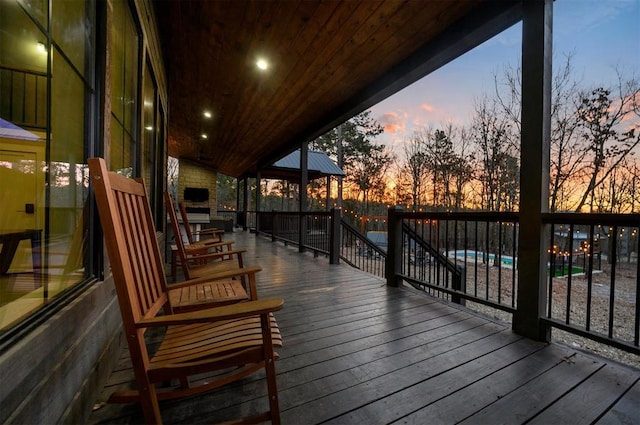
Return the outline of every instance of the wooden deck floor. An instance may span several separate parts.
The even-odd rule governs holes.
[[[276,366],[283,424],[451,424],[458,423],[481,424],[588,424],[640,424],[640,371],[559,345],[533,342],[512,333],[508,325],[488,320],[465,310],[408,290],[385,287],[385,281],[343,265],[331,266],[326,258],[317,258],[251,234],[235,231],[236,246],[248,248],[248,263],[260,264],[264,269],[259,275],[259,294],[261,298],[274,296],[285,298],[285,308],[276,315],[285,343]],[[266,385],[260,374],[210,394],[161,405],[164,422],[178,424],[211,423],[266,410]],[[92,413],[90,423],[142,423],[141,413],[137,405],[105,405]],[[113,386],[131,384],[133,377],[125,352],[103,395],[105,400]]]

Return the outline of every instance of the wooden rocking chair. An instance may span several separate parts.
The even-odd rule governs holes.
[[[280,421],[274,362],[277,357],[272,348],[282,345],[280,333],[272,313],[282,308],[283,299],[266,299],[180,313],[176,313],[167,289],[166,279],[145,190],[144,184],[108,171],[102,158],[91,158],[88,163],[113,275],[138,390],[113,393],[109,402],[140,402],[147,423],[162,423],[158,400],[179,398],[214,389],[265,368],[268,389],[269,411],[253,417],[241,419],[245,423],[270,420],[277,425]],[[167,327],[164,337],[153,355],[148,352],[144,337],[146,330],[155,327]],[[189,377],[213,371],[225,373],[203,381],[197,386],[190,386]],[[170,382],[173,386],[156,388],[156,384]]]
[[[173,232],[175,236],[175,247],[179,260],[179,264],[182,268],[185,278],[190,279],[204,277],[233,269],[242,268],[244,265],[242,254],[246,251],[242,249],[231,250],[229,245],[226,250],[219,251],[215,248],[222,244],[231,244],[232,241],[223,242],[209,245],[198,245],[194,247],[185,244],[181,236],[180,226],[177,217],[172,198],[166,191],[165,194],[165,200]],[[212,248],[215,252],[209,252]]]
[[[212,228],[202,229],[198,231],[192,231],[191,227],[189,223],[188,215],[185,206],[183,202],[178,203],[180,213],[185,229],[189,244],[193,244],[199,242],[195,240],[195,236],[210,236],[214,242],[222,242],[223,240],[224,230],[222,229]]]
[[[204,229],[208,232],[203,233],[212,237],[195,242],[191,228],[186,217],[186,211],[183,212],[184,206],[180,204],[183,228],[187,237],[187,241],[182,240],[185,252],[190,255],[196,254],[201,254],[211,252],[222,252],[225,247],[228,251],[232,249],[233,241],[224,241],[218,229]],[[172,225],[172,229],[176,229],[180,230],[180,225],[178,221],[172,196],[166,191],[164,192],[165,204]],[[178,237],[182,237],[182,233],[174,234],[176,241]]]

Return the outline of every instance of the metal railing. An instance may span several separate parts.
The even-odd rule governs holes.
[[[389,283],[406,282],[429,293],[472,308],[507,313],[507,321],[531,300],[518,300],[519,272],[519,214],[478,212],[466,213],[415,213],[391,209],[388,220],[388,250],[382,247],[339,218],[337,211],[304,213],[292,212],[274,212],[256,213],[257,231],[280,241],[330,256],[332,263],[341,259],[352,266],[387,279]],[[551,327],[640,355],[640,264],[638,260],[638,241],[640,237],[640,215],[588,214],[554,214],[542,214],[544,240],[540,242],[548,248],[539,265],[547,269],[545,282],[538,282],[546,296],[545,311],[538,317],[542,327]]]
[[[399,257],[401,263],[395,266],[395,273],[405,281],[432,294],[463,304],[468,300],[512,313],[516,310],[517,273],[516,258],[518,233],[517,218],[516,214],[476,213],[407,213],[398,213],[402,221],[401,233],[402,243]]]
[[[543,214],[541,226],[545,229],[543,244],[547,247],[542,265],[546,265],[546,282],[540,284],[546,295],[545,311],[539,319],[542,325],[555,328],[633,353],[640,354],[640,265],[638,261],[638,242],[640,230],[640,215],[592,214],[555,214]],[[518,300],[518,259],[519,215],[515,213],[413,213],[396,211],[389,216],[389,229],[399,220],[397,253],[389,254],[396,259],[389,263],[393,279],[404,281],[455,302],[468,301],[517,315],[519,304],[525,306],[528,300]],[[462,281],[457,283],[454,271],[435,260],[443,256],[455,263],[455,268],[462,271]],[[390,246],[395,235],[390,231]]]
[[[5,65],[0,65],[0,90],[3,100],[0,104],[0,115],[10,120],[14,124],[26,128],[40,129],[42,130],[46,129],[47,111],[47,78],[46,73],[12,67]]]
[[[232,227],[235,227],[237,224],[237,219],[238,215],[237,211],[231,210],[216,210],[216,215],[225,219],[226,220],[231,220],[232,222]]]
[[[354,227],[341,219],[341,235],[340,258],[348,264],[354,267],[380,277],[386,277],[386,259],[387,255],[386,251],[377,245],[360,232]]]
[[[246,230],[251,228],[252,230],[256,228],[257,221],[257,217],[258,213],[255,211],[238,211],[236,221],[237,225],[242,227]]]
[[[547,248],[549,270],[546,288],[547,292],[546,314],[542,321],[550,326],[582,336],[610,346],[639,354],[640,324],[640,263],[638,259],[638,243],[640,228],[640,214],[556,214],[543,214],[543,221],[547,226]]]
[[[287,212],[273,211],[271,212],[258,212],[256,220],[256,232],[258,233],[270,235],[273,241],[279,240],[287,244],[297,245],[304,250],[314,251],[314,255],[324,254],[329,255],[331,251],[332,235],[332,212]]]

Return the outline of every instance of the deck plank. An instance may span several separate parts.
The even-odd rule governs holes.
[[[640,379],[614,404],[612,408],[603,415],[595,424],[602,425],[629,424],[637,423],[639,414],[640,404]]]
[[[386,287],[384,280],[343,265],[330,265],[327,259],[313,256],[245,232],[235,232],[236,246],[246,247],[246,264],[260,264],[264,270],[258,274],[258,294],[260,298],[283,297],[286,305],[276,315],[284,341],[276,367],[283,424],[333,424],[390,423],[416,424],[491,423],[522,423],[532,418],[537,423],[576,423],[576,418],[608,424],[623,423],[640,424],[638,401],[640,397],[639,371],[584,354],[569,347],[534,342],[513,334],[509,325],[489,319],[455,305],[404,289]],[[209,394],[161,404],[163,420],[171,424],[213,423],[266,410],[264,373],[259,373]],[[137,424],[143,421],[139,407],[134,405],[106,405],[95,411],[90,418],[90,424]],[[125,354],[102,394],[104,399],[112,389],[134,385],[132,371]]]
[[[592,423],[621,396],[625,393],[627,389],[640,379],[640,372],[634,372],[625,368],[620,368],[605,364],[578,386],[574,388],[567,394],[532,420],[532,424],[541,424],[557,423],[564,418],[571,417],[575,423]],[[636,407],[636,415],[640,418],[640,409]]]
[[[489,374],[464,387],[457,391],[452,391],[439,399],[420,399],[421,403],[414,403],[410,406],[413,410],[401,417],[399,422],[406,424],[445,423],[457,423],[474,414],[484,407],[489,406],[542,374],[558,365],[566,354],[566,350],[555,347],[549,347],[535,352],[528,356],[518,359],[505,367]],[[421,390],[417,387],[414,391]]]
[[[568,392],[585,381],[600,368],[605,364],[601,362],[597,362],[590,358],[584,360],[581,355],[577,353],[568,357],[556,367],[537,377],[521,387],[470,417],[460,423],[476,424],[481,423],[521,423],[532,419],[540,412],[559,400]],[[571,423],[584,423],[574,421],[572,415],[564,415],[565,422],[569,417]],[[541,422],[547,424],[556,422]]]

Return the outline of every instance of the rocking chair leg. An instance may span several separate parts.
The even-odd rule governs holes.
[[[274,359],[268,359],[265,365],[266,377],[267,381],[269,402],[271,421],[273,425],[278,425],[281,423],[280,418],[280,413],[279,404],[276,381],[276,374],[275,370]]]
[[[183,376],[183,377],[180,378],[180,384],[181,388],[189,388],[189,386],[190,386],[188,377]]]
[[[155,385],[151,384],[145,389],[140,389],[140,401],[144,416],[146,424],[162,424],[162,418],[160,412],[158,400]]]
[[[269,314],[263,314],[261,317],[261,324],[264,346],[265,369],[268,391],[270,415],[272,425],[280,425],[280,413],[276,379],[275,362],[275,358],[273,348],[273,343],[271,335],[270,316]]]

